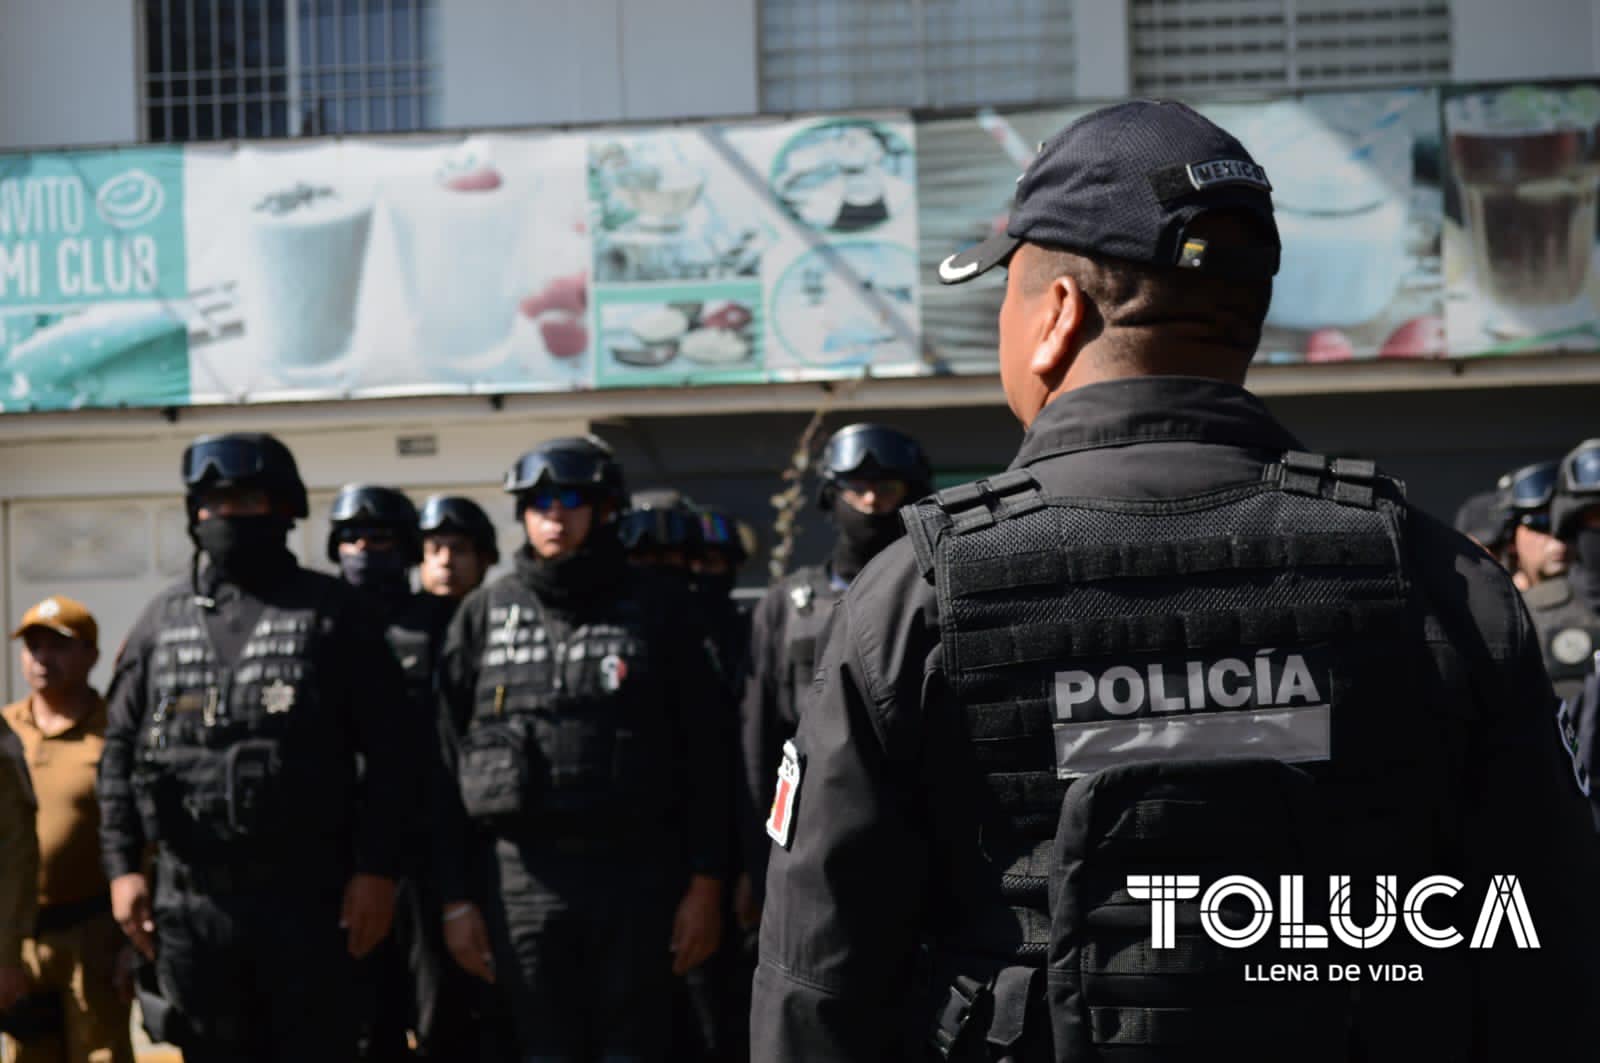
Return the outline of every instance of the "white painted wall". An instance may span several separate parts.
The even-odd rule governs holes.
[[[138,139],[136,0],[0,0],[0,148],[125,143]]]
[[[1515,4],[1500,0],[1453,0],[1453,77],[1459,81],[1578,77],[1600,75],[1600,4],[1594,0],[1520,0]]]
[[[755,44],[757,0],[459,0],[448,0],[439,11],[442,123],[447,127],[566,123],[753,113],[757,107]]]
[[[1128,0],[1077,0],[1074,12],[1075,73],[1078,97],[1101,101],[1129,96],[1132,84],[1129,9]]]

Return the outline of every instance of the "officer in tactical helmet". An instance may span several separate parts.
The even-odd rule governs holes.
[[[1498,507],[1508,523],[1502,557],[1519,589],[1525,592],[1544,581],[1559,577],[1566,572],[1569,553],[1567,543],[1557,536],[1552,528],[1550,508],[1558,476],[1558,462],[1548,461],[1522,467],[1501,477],[1497,488]]]
[[[1590,439],[1578,445],[1558,462],[1553,496],[1549,501],[1549,530],[1565,547],[1563,571],[1530,587],[1524,595],[1556,693],[1565,700],[1579,693],[1585,677],[1595,670],[1594,653],[1600,649],[1600,439]]]
[[[425,502],[420,513],[419,524],[422,535],[422,564],[419,571],[423,591],[458,602],[482,583],[487,571],[499,561],[495,528],[485,512],[472,500],[463,496],[433,495]]]
[[[103,859],[111,880],[113,913],[140,953],[153,962],[158,996],[140,996],[145,1017],[165,1016],[155,1035],[178,1044],[189,1061],[349,1060],[355,1052],[357,1008],[351,994],[354,960],[368,955],[387,934],[419,804],[413,797],[420,761],[413,730],[393,724],[408,703],[403,676],[367,603],[344,582],[301,568],[285,544],[293,522],[307,516],[306,493],[289,450],[268,434],[230,434],[198,438],[183,454],[181,470],[195,555],[190,576],[161,593],[138,618],[118,655],[109,692],[109,721],[98,781]],[[156,847],[154,900],[142,863],[149,843]]]
[[[423,549],[417,511],[409,498],[396,488],[350,483],[336,495],[329,513],[328,559],[338,565],[343,580],[361,592],[385,625],[385,636],[406,677],[409,699],[404,722],[415,728],[417,744],[429,753],[429,763],[437,763],[433,672],[454,604],[447,598],[412,591],[409,572],[422,561]],[[395,929],[368,960],[367,975],[375,1000],[361,1044],[361,1059],[371,1061],[414,1058],[435,1059],[470,1059],[475,1053],[470,998],[473,989],[464,975],[448,958],[438,918],[440,899],[430,890],[423,850],[419,849],[398,890]]]
[[[678,490],[662,488],[633,492],[627,511],[619,518],[618,533],[629,561],[636,564],[658,566],[681,576],[687,585],[691,556],[698,546],[699,526],[690,504]]]
[[[1006,266],[998,362],[1007,403],[1027,431],[1008,472],[944,491],[907,512],[908,532],[861,575],[835,610],[817,685],[785,754],[767,827],[774,840],[752,1016],[752,1055],[764,1061],[1198,1059],[1258,1060],[1507,1059],[1526,1053],[1529,1015],[1540,1015],[1540,1051],[1588,1053],[1600,987],[1596,849],[1582,797],[1553,725],[1555,702],[1510,576],[1467,539],[1415,507],[1371,463],[1310,455],[1243,385],[1269,303],[1280,252],[1268,177],[1235,138],[1183,104],[1138,100],[1091,112],[1046,143],[1019,181],[1007,231],[940,265],[949,284]],[[1315,978],[1264,984],[1283,958],[1312,965]],[[1423,981],[1382,982],[1386,963]],[[1327,973],[1359,964],[1358,987]],[[1303,893],[1278,881],[1304,872]]]
[[[440,869],[459,873],[445,885],[444,926],[450,949],[463,968],[495,986],[515,1018],[519,1059],[656,1059],[667,1037],[671,977],[699,966],[716,948],[729,827],[725,746],[718,718],[728,713],[703,630],[681,588],[625,561],[616,521],[627,502],[620,465],[604,442],[587,436],[551,440],[523,455],[505,477],[528,541],[515,553],[514,571],[468,595],[452,622],[441,664],[441,696],[447,715],[466,722],[456,762],[460,790],[440,841],[459,850]],[[459,847],[468,823],[490,840],[491,857],[476,875]]]
[[[820,654],[821,642],[832,606],[867,564],[904,533],[898,510],[932,490],[932,468],[920,444],[905,433],[883,425],[860,423],[843,427],[828,440],[820,462],[817,507],[831,516],[837,529],[832,556],[823,564],[799,568],[768,590],[754,610],[751,637],[751,672],[740,708],[743,767],[751,807],[767,810],[774,796],[774,779],[785,741],[793,736]],[[767,844],[762,838],[746,856],[754,899],[757,906],[764,892]]]

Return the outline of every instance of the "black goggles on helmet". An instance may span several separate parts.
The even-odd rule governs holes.
[[[234,482],[247,481],[261,475],[267,470],[268,458],[263,447],[253,440],[229,437],[199,441],[186,448],[182,460],[182,479],[186,487],[193,488],[210,482]]]
[[[603,455],[570,450],[533,451],[519,459],[505,477],[504,488],[507,492],[521,493],[546,484],[567,487],[581,487],[598,486],[603,482],[606,459]]]
[[[742,551],[743,545],[739,535],[736,521],[724,514],[712,512],[701,512],[696,517],[702,542],[708,546],[738,549]]]
[[[1579,451],[1569,459],[1567,467],[1567,479],[1570,490],[1583,493],[1600,492],[1600,447],[1590,447]]]
[[[434,496],[427,500],[420,512],[418,521],[419,529],[426,533],[452,528],[467,532],[473,531],[484,522],[484,518],[477,518],[456,499],[448,496]]]
[[[1553,496],[1558,478],[1558,464],[1554,461],[1526,467],[1513,473],[1508,486],[1507,497],[1511,508],[1521,511],[1539,509],[1547,507]]]
[[[926,475],[927,462],[919,447],[908,438],[885,432],[863,431],[848,433],[829,442],[823,461],[824,467],[839,477],[862,471],[874,470],[888,478],[903,478],[909,481],[919,480]]]
[[[621,520],[620,534],[625,547],[632,548],[651,546],[672,548],[693,545],[700,541],[698,523],[689,515],[676,509],[642,509],[628,512]]]

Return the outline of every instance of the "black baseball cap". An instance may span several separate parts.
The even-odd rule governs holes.
[[[1096,257],[1108,257],[1242,278],[1266,278],[1277,274],[1281,249],[1267,175],[1235,137],[1184,104],[1172,101],[1136,100],[1107,107],[1079,118],[1046,143],[1019,179],[1007,230],[945,260],[937,269],[943,284],[960,284],[1006,262],[1023,242],[1053,246]],[[1218,210],[1238,212],[1258,220],[1261,233],[1257,246],[1210,247],[1205,240],[1187,237],[1186,228],[1201,214]]]

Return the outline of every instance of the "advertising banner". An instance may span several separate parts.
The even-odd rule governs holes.
[[[519,133],[421,138],[318,140],[0,158],[0,329],[4,410],[215,403],[769,381],[920,371],[914,135],[909,119],[889,116],[567,134]]]
[[[1595,268],[1600,180],[1600,86],[1592,82],[1534,85],[1453,86],[1445,90],[1443,110],[1447,204],[1443,246],[1447,281],[1447,331],[1452,352],[1494,354],[1557,349],[1590,350],[1600,348],[1600,271]]]
[[[171,304],[189,293],[184,232],[185,187],[180,149],[142,148],[49,155],[0,156],[0,410],[186,402],[189,394],[186,325]]]
[[[1445,355],[1440,262],[1441,197],[1438,98],[1431,88],[1321,95],[1253,103],[1202,105],[1198,109],[1236,135],[1268,173],[1284,250],[1257,364],[1385,357],[1437,357]],[[919,205],[923,238],[922,275],[931,278],[943,257],[1004,227],[1018,176],[1043,141],[1094,108],[1087,106],[1013,113],[980,112],[976,117],[935,121],[919,125]],[[946,289],[930,282],[923,290],[923,323],[931,353],[955,371],[993,371],[996,315],[1003,295],[1003,275]]]
[[[953,288],[935,282],[938,262],[1006,225],[1016,180],[1045,139],[1097,104],[912,121],[900,113],[620,129],[300,140],[0,156],[0,411],[754,383],[940,373],[992,374],[1004,272]],[[1379,90],[1200,105],[1202,111],[1236,134],[1268,172],[1284,249],[1257,364],[1452,357],[1600,349],[1600,272],[1594,265],[1600,225],[1600,84],[1553,83]]]
[[[920,371],[914,137],[908,120],[826,117],[808,122],[736,127],[707,126],[590,141],[589,185],[595,229],[593,270],[599,337],[598,385],[742,382]]]

